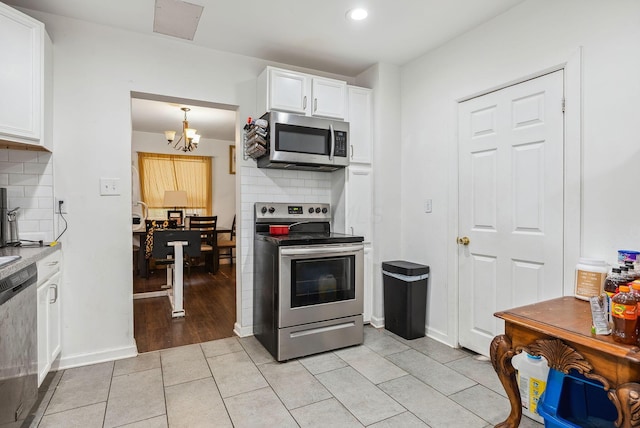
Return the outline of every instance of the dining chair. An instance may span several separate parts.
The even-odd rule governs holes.
[[[177,224],[176,220],[145,220],[145,226],[146,232],[144,246],[145,244],[145,262],[146,266],[145,273],[145,278],[149,278],[150,267],[152,256],[153,249],[154,235],[157,230],[172,229],[177,229]]]
[[[218,266],[221,258],[227,258],[230,260],[230,264],[233,264],[234,251],[236,246],[236,216],[234,215],[231,231],[227,233],[229,233],[229,239],[222,239],[218,240],[216,248],[216,257]],[[221,236],[224,233],[220,232]]]
[[[217,216],[191,216],[188,220],[189,230],[198,230],[201,235],[201,254],[204,259],[206,270],[210,272],[215,273],[217,262],[214,257],[215,253],[215,246],[217,222]],[[190,268],[193,263],[188,266]]]

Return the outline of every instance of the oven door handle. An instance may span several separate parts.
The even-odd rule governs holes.
[[[327,247],[319,246],[316,248],[298,248],[294,249],[288,248],[281,248],[281,255],[285,256],[308,255],[316,255],[320,254],[327,255],[332,255],[346,253],[351,253],[363,250],[363,245],[355,245],[351,246]]]

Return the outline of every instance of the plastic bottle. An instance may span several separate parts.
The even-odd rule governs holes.
[[[623,279],[626,283],[629,283],[636,279],[633,274],[633,271],[629,269],[629,267],[625,265],[620,265],[619,268],[621,272],[621,275]]]
[[[538,414],[537,410],[538,402],[546,387],[549,369],[547,360],[541,356],[533,356],[523,351],[512,358],[512,365],[517,371],[517,380],[519,388],[524,415],[541,423],[544,423],[544,419]]]
[[[637,329],[638,301],[635,294],[630,293],[630,287],[622,284],[619,288],[619,293],[612,298],[612,304],[613,329],[612,334],[614,341],[630,345],[635,345],[638,338]]]
[[[611,297],[617,293],[619,285],[624,284],[624,280],[621,275],[621,270],[618,268],[613,268],[607,276],[605,280],[604,287],[604,291]]]
[[[625,265],[628,269],[629,276],[632,278],[632,281],[639,279],[640,279],[640,273],[636,268],[634,262],[629,261],[625,261]]]
[[[636,298],[637,304],[637,315],[640,315],[640,280],[634,280],[630,285],[630,293]],[[638,317],[636,323],[636,329],[637,343],[640,344],[640,317]]]
[[[600,295],[604,289],[604,284],[606,279],[609,266],[605,261],[596,259],[586,258],[580,258],[578,264],[576,265],[575,288],[575,297],[580,299],[587,300],[591,297]]]

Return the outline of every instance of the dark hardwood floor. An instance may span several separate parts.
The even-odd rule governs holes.
[[[232,336],[234,323],[236,319],[236,294],[235,265],[223,264],[215,275],[206,272],[203,266],[192,268],[190,275],[185,268],[184,283],[184,308],[187,316],[180,318],[172,318],[170,301],[167,296],[134,300],[134,335],[139,353],[220,339]],[[134,293],[160,290],[160,286],[166,283],[166,272],[162,269],[156,269],[147,280],[134,274]]]

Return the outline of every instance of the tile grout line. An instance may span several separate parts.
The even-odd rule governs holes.
[[[209,358],[215,358],[213,357],[206,357],[205,351],[202,347],[202,344],[200,344],[200,348],[203,354],[206,363],[217,391],[221,401],[223,405],[228,418],[233,427],[234,425],[233,420],[229,411],[226,403],[223,397],[217,382],[211,368],[211,366],[209,363]],[[231,352],[224,354],[220,355],[227,355],[233,353]],[[225,339],[220,339],[223,340]]]

